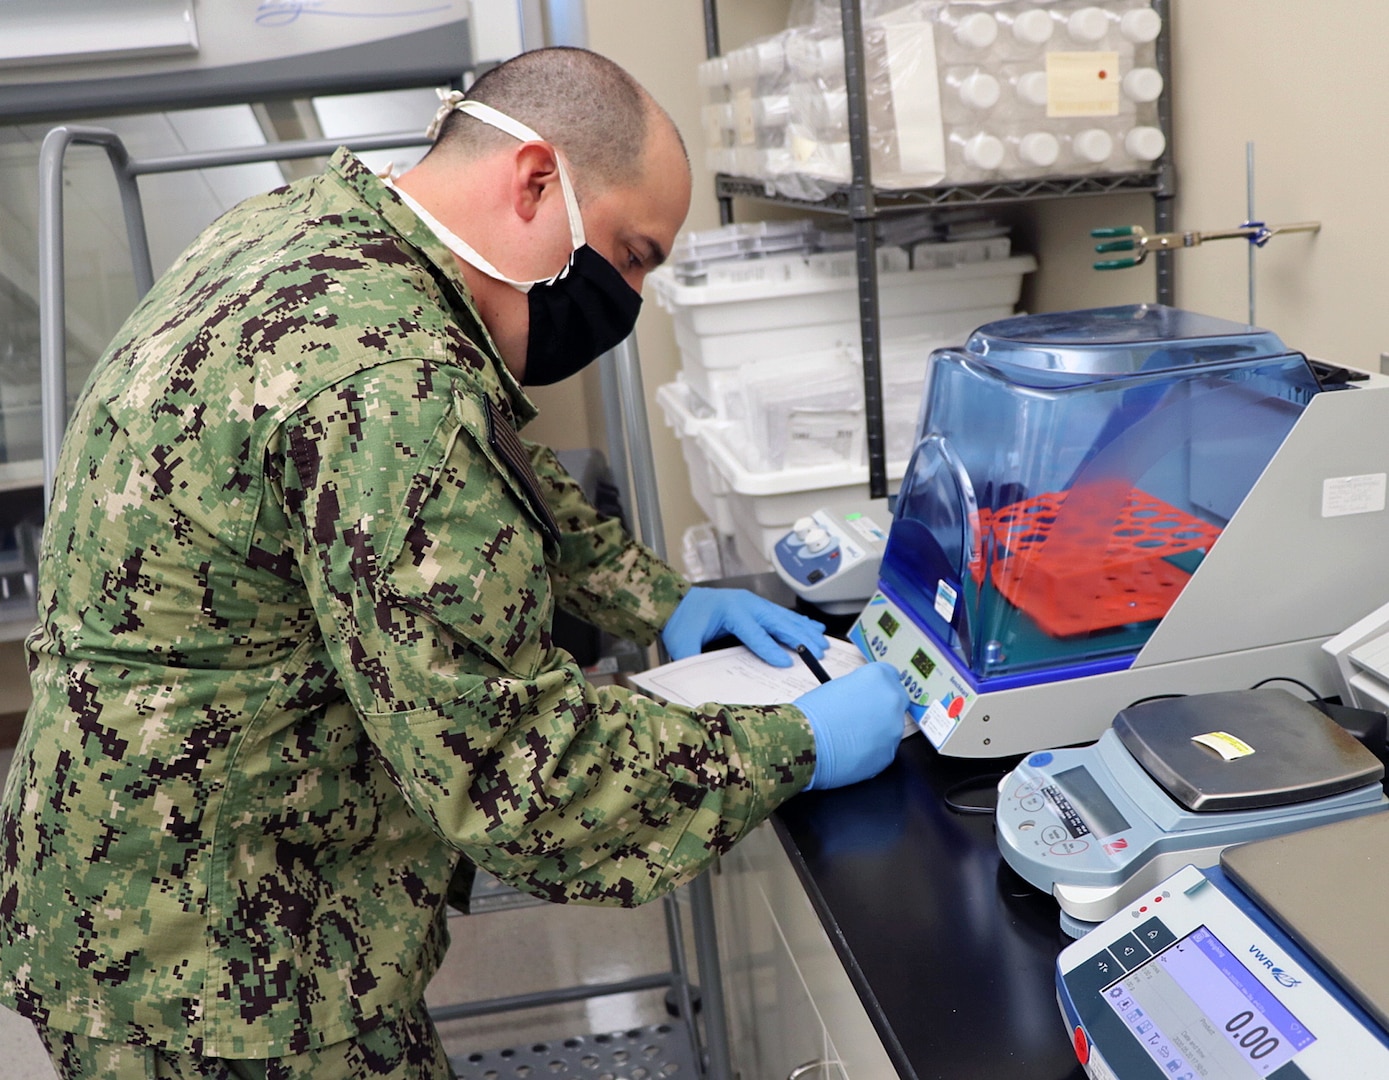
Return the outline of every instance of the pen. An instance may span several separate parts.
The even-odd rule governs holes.
[[[796,649],[797,654],[821,684],[829,682],[831,677],[821,664],[805,645],[798,645]]]

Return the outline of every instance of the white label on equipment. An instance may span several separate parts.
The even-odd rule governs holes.
[[[935,612],[948,623],[952,620],[957,600],[957,592],[943,580],[938,582],[934,605]]]
[[[1377,473],[1346,477],[1330,478],[1323,481],[1322,504],[1322,517],[1331,517],[1382,511],[1386,506],[1386,473]]]
[[[925,713],[919,724],[923,732],[936,747],[940,747],[951,732],[956,722],[949,714],[948,709],[938,700],[930,703],[926,708]]]
[[[871,518],[865,515],[846,515],[845,523],[865,538],[869,543],[880,542],[886,539],[886,532],[879,527]]]

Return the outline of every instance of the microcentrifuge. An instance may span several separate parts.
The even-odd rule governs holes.
[[[921,728],[939,752],[953,756],[999,757],[1095,740],[1125,704],[1156,694],[1225,691],[1279,675],[1326,686],[1336,671],[1319,646],[1389,597],[1389,520],[1385,500],[1389,450],[1389,378],[1312,361],[1269,331],[1159,304],[1015,317],[980,327],[963,346],[933,352],[912,456],[899,491],[875,590],[850,634],[867,656],[891,662],[901,672]]]
[[[1058,899],[1064,927],[1075,936],[1118,911],[1183,865],[1214,866],[1227,846],[1389,808],[1382,786],[1384,767],[1378,758],[1325,714],[1285,690],[1266,688],[1157,699],[1122,710],[1098,742],[1090,746],[1037,752],[1027,757],[1000,781],[996,820],[998,844],[1004,859],[1022,878]]]

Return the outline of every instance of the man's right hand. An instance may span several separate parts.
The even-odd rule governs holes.
[[[908,698],[895,668],[884,662],[872,662],[806,693],[792,702],[807,716],[816,742],[816,768],[806,790],[820,790],[852,784],[876,775],[891,763],[901,738]]]

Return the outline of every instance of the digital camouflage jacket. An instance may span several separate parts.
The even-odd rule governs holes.
[[[135,311],[89,380],[70,423],[43,543],[38,627],[28,640],[34,699],[4,795],[0,834],[0,1001],[52,1027],[210,1056],[267,1058],[337,1041],[418,1001],[447,944],[442,897],[460,852],[507,881],[551,899],[637,905],[690,878],[810,779],[815,755],[806,719],[795,708],[667,707],[619,688],[594,688],[549,636],[555,605],[648,643],[689,586],[589,505],[552,455],[516,435],[535,410],[501,363],[474,313],[452,256],[367,168],[341,150],[323,175],[244,202],[207,229]]]

